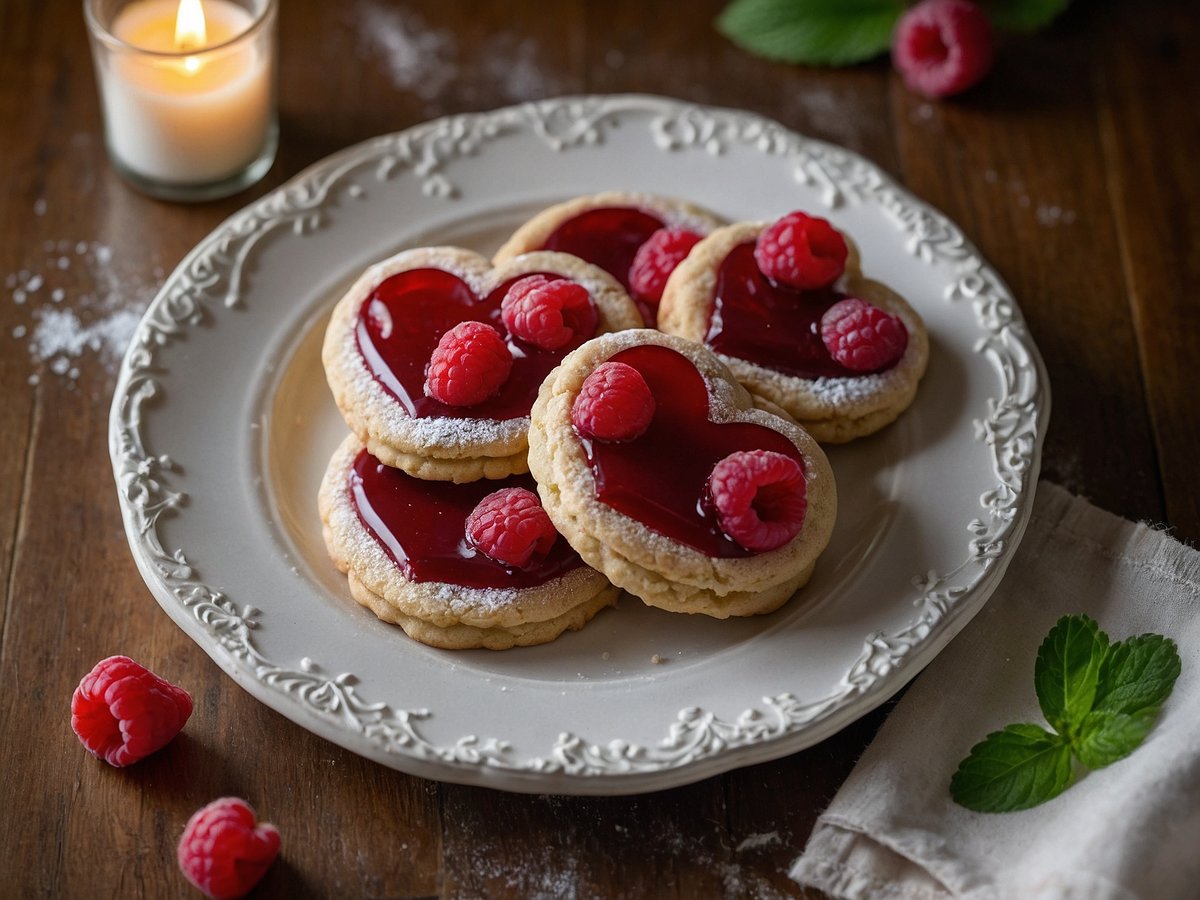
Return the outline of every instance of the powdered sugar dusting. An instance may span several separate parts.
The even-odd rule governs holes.
[[[107,374],[114,375],[145,308],[165,273],[157,267],[147,274],[138,263],[116,260],[111,246],[93,241],[62,239],[44,241],[42,258],[4,278],[4,287],[12,303],[27,310],[28,320],[13,327],[10,338],[24,341],[31,361],[39,371],[47,371],[75,385],[87,360],[97,360]],[[29,384],[38,384],[41,378],[37,371],[30,376]]]
[[[506,32],[496,32],[485,39],[482,47],[466,60],[451,30],[434,26],[419,14],[409,9],[384,5],[376,0],[369,0],[358,7],[354,22],[368,61],[381,65],[394,88],[411,93],[423,103],[427,113],[436,114],[445,112],[443,99],[449,86],[459,80],[457,93],[467,102],[478,100],[476,85],[487,91],[489,100],[516,101],[535,99],[561,93],[564,88],[559,80],[544,70],[539,60],[541,49],[536,40]],[[476,64],[480,69],[464,78],[464,72]]]
[[[751,834],[741,841],[735,849],[735,852],[740,853],[752,850],[779,845],[782,841],[778,832],[770,832],[768,833],[759,833]]]
[[[587,841],[564,841],[553,847],[541,847],[514,855],[511,848],[512,834],[504,831],[502,840],[490,840],[487,830],[475,830],[469,840],[454,844],[455,853],[462,854],[461,867],[469,879],[458,883],[460,889],[473,896],[497,892],[532,898],[575,898],[596,896],[597,886],[592,874],[606,865],[589,853]],[[719,831],[702,834],[685,833],[675,822],[666,822],[652,847],[638,847],[636,853],[652,853],[666,880],[659,887],[659,892],[679,893],[680,884],[666,873],[677,867],[681,871],[708,871],[721,887],[708,895],[725,900],[778,900],[795,896],[795,891],[776,886],[764,871],[764,860],[760,855],[754,868],[741,862],[742,846],[751,843],[750,849],[784,845],[787,839],[775,831],[767,835],[751,835],[730,854],[727,836]],[[548,806],[557,818],[577,823],[584,831],[605,828],[605,814],[596,815],[590,800],[545,796],[534,801]],[[636,839],[625,824],[612,822],[618,845],[629,850]],[[635,812],[640,801],[631,801],[628,811]],[[785,876],[778,879],[782,884],[792,884]],[[612,875],[605,871],[605,881]]]
[[[1036,219],[1040,225],[1047,227],[1054,227],[1060,225],[1069,225],[1075,222],[1076,214],[1073,210],[1065,209],[1058,205],[1052,204],[1039,204],[1035,212]]]
[[[436,100],[458,75],[457,50],[452,33],[447,30],[431,28],[420,15],[407,9],[384,6],[372,2],[362,6],[356,18],[361,43],[383,64],[393,85],[401,90],[410,91],[426,102]]]

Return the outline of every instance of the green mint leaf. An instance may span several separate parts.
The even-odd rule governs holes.
[[[1036,696],[1047,721],[1061,734],[1070,735],[1092,709],[1099,680],[1099,671],[1110,641],[1093,619],[1083,615],[1062,617],[1046,637],[1039,649],[1034,674]]]
[[[716,25],[720,32],[747,51],[770,59],[796,63],[839,66],[859,62],[880,54],[889,48],[894,25],[906,6],[904,0],[733,0],[717,18]]]
[[[989,17],[996,28],[1003,31],[1032,32],[1048,25],[1069,6],[1069,0],[991,0],[984,5]]]
[[[1158,707],[1150,707],[1133,714],[1107,711],[1094,711],[1086,716],[1072,745],[1074,751],[1084,765],[1091,769],[1101,768],[1126,756],[1139,746],[1153,726],[1158,711]]]
[[[1072,779],[1071,748],[1062,737],[1033,724],[1014,724],[991,734],[973,747],[951,779],[951,795],[958,804],[978,812],[1003,812],[1029,808],[1056,796],[1068,787]]]
[[[1170,694],[1181,671],[1181,662],[1175,643],[1162,635],[1148,634],[1127,639],[1110,647],[1101,666],[1094,704],[1095,710],[1134,715],[1144,710],[1160,706]]]

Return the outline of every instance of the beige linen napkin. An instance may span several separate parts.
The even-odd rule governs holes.
[[[923,673],[900,701],[819,822],[790,874],[797,881],[842,898],[1061,898],[1071,900],[1200,898],[1200,553],[1144,526],[1119,519],[1053,485],[1041,483],[1028,531],[997,592],[975,619]],[[1162,633],[1178,643],[1183,671],[1146,741],[1127,758],[1087,774],[1055,799],[1024,812],[977,814],[952,803],[948,788],[951,775],[974,744],[990,732],[1016,722],[1044,723],[1034,692],[1033,674],[1038,645],[1060,616],[1077,613],[1092,615],[1113,641],[1148,632]]]

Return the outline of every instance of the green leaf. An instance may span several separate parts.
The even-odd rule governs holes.
[[[1085,718],[1072,745],[1074,751],[1084,765],[1091,769],[1101,768],[1126,756],[1139,746],[1153,726],[1159,707],[1151,707],[1133,714],[1105,711],[1094,711]]]
[[[958,804],[978,812],[1002,812],[1029,808],[1056,796],[1068,787],[1072,779],[1071,750],[1064,738],[1031,724],[1014,724],[991,734],[974,746],[951,779],[951,795]]]
[[[1110,647],[1101,666],[1094,705],[1095,710],[1134,715],[1144,710],[1160,706],[1170,694],[1181,670],[1181,662],[1175,643],[1162,635],[1148,634],[1127,639]]]
[[[1062,617],[1040,645],[1035,666],[1035,690],[1043,713],[1050,724],[1062,734],[1070,736],[1092,709],[1098,685],[1100,669],[1109,643],[1107,635],[1102,632],[1095,621],[1084,615]]]
[[[1048,25],[1068,7],[1070,0],[990,0],[985,7],[989,17],[996,28],[1003,31],[1032,32]]]
[[[880,54],[889,48],[894,25],[906,6],[904,0],[734,0],[718,17],[716,25],[724,35],[747,51],[771,59],[795,63],[838,66],[862,61]]]

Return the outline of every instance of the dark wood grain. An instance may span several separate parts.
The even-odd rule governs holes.
[[[1130,306],[1096,114],[1098,100],[1092,77],[1092,22],[1082,10],[1050,32],[1007,45],[991,78],[977,90],[954,102],[933,105],[895,86],[894,95],[904,177],[910,188],[964,226],[968,237],[1009,282],[1051,374],[1052,411],[1044,461],[1044,475],[1110,509],[1135,518],[1161,519],[1164,509],[1156,474],[1156,457],[1140,367],[1133,311]]]
[[[284,832],[284,850],[256,897],[805,897],[785,876],[789,864],[891,705],[805,752],[671,791],[630,798],[535,797],[423,781],[370,763],[309,733],[250,698],[163,615],[142,582],[127,549],[107,458],[107,414],[116,370],[112,355],[32,352],[31,334],[48,309],[72,309],[84,325],[124,311],[139,313],[167,271],[223,218],[335,149],[436,116],[568,93],[647,91],[760,112],[790,127],[864,153],[955,220],[1009,283],[1050,368],[1055,407],[1043,465],[1047,476],[1123,515],[1165,522],[1183,537],[1200,540],[1200,433],[1191,371],[1200,350],[1200,175],[1197,170],[1200,17],[1186,0],[1156,4],[1078,3],[1053,29],[1008,43],[990,80],[959,100],[934,104],[907,93],[884,61],[837,72],[754,60],[710,28],[720,0],[689,7],[635,2],[481,3],[286,0],[280,13],[282,148],[266,181],[239,197],[194,207],[160,203],[127,189],[107,163],[88,50],[77,1],[0,2],[0,278],[43,275],[45,284],[17,303],[15,283],[0,292],[0,679],[4,757],[0,772],[0,897],[188,896],[174,860],[176,837],[192,811],[218,795],[243,795]],[[193,692],[197,708],[185,732],[162,752],[125,772],[111,769],[83,753],[66,722],[71,689],[98,658],[127,652]]]
[[[1200,64],[1195,49],[1200,41],[1200,23],[1193,4],[1178,2],[1163,5],[1156,16],[1144,16],[1130,4],[1112,4],[1095,35],[1100,131],[1123,270],[1136,327],[1146,396],[1153,428],[1165,502],[1164,520],[1179,539],[1200,543],[1200,469],[1196,466],[1195,450],[1200,444],[1200,421],[1194,389],[1196,381],[1196,337],[1200,332],[1200,187],[1195,150],[1200,146],[1200,114],[1194,87],[1200,83]]]

